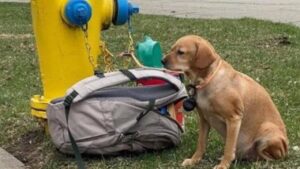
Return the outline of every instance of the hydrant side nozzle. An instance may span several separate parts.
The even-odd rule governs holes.
[[[137,5],[129,3],[129,14],[131,15],[139,13],[139,7]]]
[[[122,25],[124,24],[130,19],[131,15],[135,14],[139,12],[139,7],[135,5],[132,4],[126,0],[115,0],[115,12],[113,20],[113,24],[116,25]]]

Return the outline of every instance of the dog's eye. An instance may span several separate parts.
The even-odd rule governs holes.
[[[182,55],[184,54],[184,51],[180,50],[179,51],[178,49],[177,54]]]

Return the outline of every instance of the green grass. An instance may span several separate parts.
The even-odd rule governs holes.
[[[294,26],[246,18],[235,20],[223,19],[215,20],[193,19],[182,19],[170,17],[143,15],[139,15],[133,18],[134,34],[134,40],[140,40],[145,35],[149,35],[160,41],[165,53],[179,37],[188,34],[195,34],[203,36],[212,42],[218,52],[237,69],[251,76],[267,88],[280,111],[287,127],[290,144],[289,155],[287,159],[274,162],[234,162],[231,168],[275,168],[300,168],[300,151],[293,150],[292,146],[300,146],[300,29]],[[44,168],[48,169],[67,168],[75,168],[75,162],[73,158],[61,154],[56,151],[48,136],[44,134],[37,121],[30,114],[29,100],[33,94],[41,94],[41,85],[33,36],[28,36],[23,34],[32,34],[31,18],[29,5],[8,3],[0,3],[0,129],[0,146],[6,149],[32,168]],[[195,148],[197,133],[195,115],[186,115],[186,131],[181,145],[176,148],[159,152],[147,153],[136,156],[131,155],[118,157],[104,158],[100,157],[90,158],[84,158],[90,168],[143,168],[147,169],[158,168],[180,168],[181,161],[192,155]],[[211,132],[209,139],[209,145],[203,162],[193,168],[211,168],[218,163],[217,158],[222,155],[223,145],[217,133]],[[126,26],[116,27],[112,26],[108,31],[103,32],[103,36],[112,51],[116,53],[123,51],[127,46]]]

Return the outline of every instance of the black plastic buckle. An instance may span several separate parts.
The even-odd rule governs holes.
[[[105,77],[103,72],[99,71],[100,70],[95,70],[94,73],[94,75],[100,78],[104,78]]]
[[[64,103],[63,103],[65,107],[70,106],[72,103],[74,99],[78,94],[75,90],[73,91],[69,94],[69,95],[65,97]]]

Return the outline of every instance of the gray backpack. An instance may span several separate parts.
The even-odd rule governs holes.
[[[64,153],[76,155],[77,150],[79,154],[98,154],[107,155],[119,153],[124,151],[135,152],[142,152],[146,150],[157,150],[178,145],[181,140],[182,128],[177,122],[168,116],[161,115],[158,109],[172,103],[179,101],[187,96],[184,85],[180,80],[173,76],[159,70],[147,69],[134,69],[108,73],[90,77],[79,82],[70,88],[65,97],[53,100],[49,105],[47,109],[48,124],[51,137],[58,150]],[[157,78],[168,82],[162,85],[146,86],[134,86],[130,87],[129,82],[151,78]],[[123,85],[127,83],[127,87]]]

